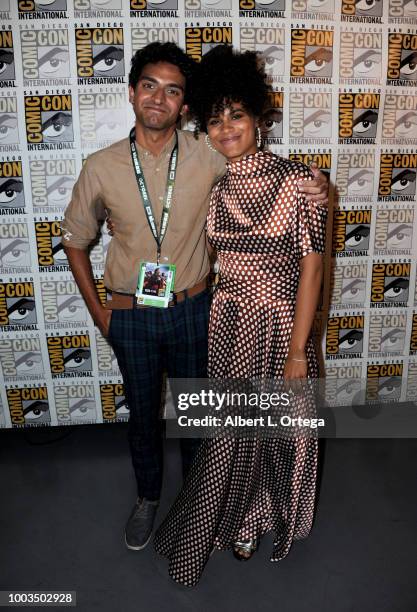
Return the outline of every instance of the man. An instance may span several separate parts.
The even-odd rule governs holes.
[[[139,496],[125,527],[125,541],[129,549],[140,550],[149,542],[160,494],[162,478],[162,440],[159,415],[163,371],[173,378],[202,378],[206,377],[209,297],[206,285],[209,265],[204,229],[211,188],[224,171],[224,159],[207,147],[202,137],[196,139],[191,133],[176,130],[177,119],[186,111],[187,98],[195,70],[195,63],[174,43],[153,43],[135,53],[129,77],[129,98],[136,116],[135,127],[130,137],[90,156],[84,165],[62,224],[63,242],[76,281],[96,324],[113,346],[123,378],[126,395],[130,409],[129,441]],[[144,306],[141,297],[135,299],[141,263],[175,266],[175,293],[166,308]],[[106,309],[102,306],[96,292],[87,249],[96,236],[104,209],[109,210],[115,228],[105,265],[104,282],[112,295]],[[310,194],[310,198],[327,202],[327,181],[317,170],[318,178],[299,187]],[[197,440],[181,439],[183,474],[187,472],[198,444]]]

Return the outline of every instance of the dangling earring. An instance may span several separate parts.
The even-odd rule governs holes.
[[[259,126],[257,126],[255,131],[257,148],[260,149],[261,149],[262,143],[262,135]]]
[[[216,150],[213,146],[211,142],[208,134],[206,134],[205,138],[205,142],[208,148],[212,151],[216,151]]]

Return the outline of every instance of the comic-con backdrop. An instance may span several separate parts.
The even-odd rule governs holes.
[[[93,324],[72,277],[60,240],[60,221],[83,161],[90,153],[126,136],[134,118],[127,102],[127,75],[132,53],[152,41],[175,41],[197,60],[214,45],[224,43],[261,53],[274,91],[262,128],[267,146],[275,152],[308,163],[314,159],[337,187],[337,206],[330,216],[325,281],[314,333],[321,339],[327,380],[326,393],[329,404],[345,404],[358,396],[361,380],[365,380],[365,397],[375,401],[404,401],[416,399],[417,380],[416,201],[417,138],[417,0],[152,0],[0,0],[0,427],[16,427],[121,421],[129,415],[122,382],[112,350]],[[105,231],[91,255],[98,293],[105,298],[102,276],[109,238]]]

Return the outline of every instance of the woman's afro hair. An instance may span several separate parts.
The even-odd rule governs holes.
[[[236,52],[230,45],[218,45],[203,56],[197,74],[197,78],[189,97],[189,112],[196,125],[196,131],[206,131],[206,122],[213,113],[221,112],[227,106],[234,102],[239,102],[248,112],[257,117],[261,116],[267,106],[269,86],[266,81],[266,77],[258,55],[254,52],[247,51],[243,53]]]

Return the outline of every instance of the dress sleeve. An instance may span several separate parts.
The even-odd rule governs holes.
[[[296,193],[295,196],[295,209],[294,246],[298,260],[313,252],[321,254],[325,253],[326,233],[327,208],[320,206],[315,203],[308,203],[303,195],[298,189],[296,181],[301,178],[314,178],[307,166],[301,166],[300,170],[295,178],[294,188]]]
[[[62,241],[64,245],[85,250],[96,237],[99,227],[99,219],[103,217],[103,205],[100,198],[99,182],[90,168],[89,160],[87,160],[84,165],[77,181],[74,186],[72,194],[71,200],[64,214],[64,218],[61,224],[62,236]]]

